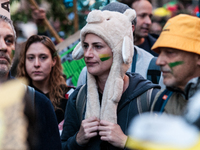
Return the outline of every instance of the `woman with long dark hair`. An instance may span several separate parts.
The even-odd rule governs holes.
[[[65,97],[66,93],[68,92],[69,88],[66,84],[65,79],[62,72],[61,60],[57,54],[57,52],[53,43],[49,38],[45,36],[33,35],[28,39],[26,43],[25,48],[21,53],[21,55],[17,71],[17,76],[20,77],[26,77],[29,81],[29,85],[33,87],[38,91],[46,95],[51,101],[54,107],[58,122],[59,124],[64,118],[64,113],[67,101]]]

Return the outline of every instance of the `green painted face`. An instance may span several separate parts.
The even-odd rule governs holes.
[[[101,61],[105,61],[111,58],[112,57],[108,55],[110,54],[99,54],[99,57]]]
[[[11,59],[13,59],[15,52],[15,50],[12,50],[11,55]]]
[[[183,61],[175,61],[177,62],[173,62],[169,63],[170,68],[172,68],[178,65],[180,65],[184,63]]]

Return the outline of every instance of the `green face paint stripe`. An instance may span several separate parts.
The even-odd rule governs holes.
[[[101,61],[105,61],[111,58],[109,55],[110,54],[99,54],[99,57]]]
[[[109,57],[103,57],[105,58],[100,58],[101,61],[105,61],[111,58]]]
[[[12,50],[11,53],[11,59],[13,59],[15,52],[15,50]]]
[[[178,61],[170,63],[169,64],[170,68],[172,68],[178,65],[180,65],[184,63],[183,61]]]
[[[14,57],[15,51],[15,50],[12,50],[12,54]]]

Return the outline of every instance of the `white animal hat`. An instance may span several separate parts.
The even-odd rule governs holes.
[[[133,53],[133,34],[131,21],[136,17],[136,12],[132,9],[127,9],[123,14],[118,12],[110,11],[105,11],[95,10],[89,13],[87,19],[87,23],[82,29],[80,34],[81,38],[81,42],[76,46],[71,56],[75,59],[80,59],[84,57],[84,52],[82,48],[83,44],[86,34],[91,33],[96,35],[103,39],[108,45],[112,49],[113,55],[113,63],[107,80],[104,89],[101,107],[100,107],[98,91],[96,81],[94,76],[89,73],[87,75],[87,96],[86,113],[85,118],[88,118],[94,116],[102,120],[106,120],[117,124],[117,107],[123,91],[123,86],[124,82],[123,79],[126,72],[130,66],[132,61]]]
[[[0,15],[3,15],[10,19],[10,1],[8,0],[0,0]]]

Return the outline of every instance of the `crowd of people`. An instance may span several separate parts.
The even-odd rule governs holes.
[[[86,20],[87,24],[81,29],[80,36],[80,41],[73,50],[72,57],[76,60],[84,58],[86,66],[80,74],[77,87],[73,87],[73,93],[69,92],[71,88],[66,83],[66,78],[62,71],[61,61],[54,44],[49,37],[42,35],[34,35],[28,38],[23,48],[20,52],[19,59],[17,66],[17,74],[14,78],[10,73],[16,44],[16,33],[12,22],[10,18],[10,12],[5,6],[5,2],[1,2],[0,15],[0,87],[6,83],[18,80],[17,78],[23,78],[28,81],[28,85],[23,84],[25,88],[25,92],[23,100],[24,108],[22,113],[26,116],[27,126],[23,126],[27,131],[25,149],[40,150],[48,149],[49,150],[95,150],[144,149],[149,150],[161,149],[168,150],[172,149],[177,150],[181,149],[196,150],[200,149],[200,106],[199,100],[200,53],[199,49],[200,45],[200,29],[199,31],[200,20],[198,17],[185,14],[180,14],[169,19],[164,26],[161,33],[157,37],[150,35],[152,8],[150,1],[146,0],[137,0],[132,2],[129,6],[123,3],[117,2],[113,2],[107,5],[101,10],[94,10],[89,13]],[[2,136],[0,140],[0,148],[5,149],[10,145],[14,145],[9,149],[20,149],[13,143],[3,143],[1,139],[6,137]],[[189,136],[188,140],[182,140],[183,136]],[[60,126],[63,122],[62,132],[59,133]],[[1,122],[3,122],[2,116],[0,118]],[[4,128],[0,125],[2,132]]]

